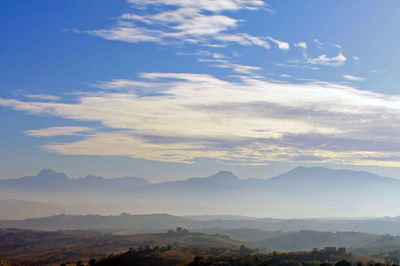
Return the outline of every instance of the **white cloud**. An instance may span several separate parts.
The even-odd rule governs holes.
[[[272,161],[298,161],[300,153],[305,158],[314,158],[319,162],[393,166],[399,166],[400,146],[400,138],[397,133],[400,126],[400,96],[380,94],[332,83],[312,82],[301,84],[282,82],[277,83],[255,78],[251,76],[241,76],[241,80],[236,82],[219,79],[211,75],[187,73],[143,73],[138,80],[115,80],[99,83],[104,88],[87,95],[82,95],[76,103],[67,102],[30,101],[0,98],[0,105],[38,115],[50,115],[80,121],[97,121],[107,130],[81,131],[86,132],[79,141],[52,143],[46,144],[43,148],[49,151],[65,154],[96,155],[123,155],[152,160],[175,162],[191,162],[197,158],[211,158],[224,161],[254,164]],[[79,131],[66,128],[56,129],[51,128],[27,132],[27,134],[41,136],[53,136],[61,134],[75,134]],[[144,87],[156,94],[142,95],[138,93]]]
[[[236,34],[220,34],[216,36],[215,37],[216,40],[227,42],[232,42],[247,46],[255,45],[258,46],[262,47],[266,49],[270,49],[271,47],[269,43],[266,39],[267,38],[254,36],[244,33],[238,33]]]
[[[23,96],[27,98],[30,98],[42,100],[46,100],[55,101],[60,100],[60,97],[52,95],[42,94],[24,94]]]
[[[337,56],[333,57],[328,57],[328,56],[324,54],[319,56],[320,57],[312,58],[308,58],[307,62],[314,65],[318,65],[331,66],[335,67],[342,66],[346,61],[347,60],[345,56],[340,52]]]
[[[322,49],[323,47],[323,43],[318,39],[316,38],[312,41],[318,46],[316,47]]]
[[[141,0],[129,0],[134,8],[140,7],[144,9],[150,6],[155,5],[162,7],[170,7],[166,10],[148,14],[128,13],[122,14],[117,20],[116,24],[108,28],[102,29],[85,31],[86,33],[109,40],[117,40],[131,43],[152,42],[165,45],[180,42],[206,46],[219,47],[226,45],[226,43],[235,43],[248,46],[253,45],[262,47],[266,49],[270,49],[270,45],[269,41],[277,45],[278,48],[285,51],[290,48],[289,43],[266,36],[254,36],[247,33],[237,32],[233,32],[242,20],[220,13],[224,11],[237,11],[243,9],[257,10],[266,8],[265,2],[258,0],[206,0],[202,1],[196,0],[169,0],[165,1]]]
[[[222,55],[212,53],[203,54],[206,56],[211,56],[211,60],[210,58],[199,58],[199,61],[202,62],[211,63],[214,67],[223,68],[228,68],[233,70],[233,72],[240,74],[255,76],[255,72],[259,71],[263,68],[256,66],[252,66],[235,63],[234,63],[227,59]]]
[[[353,58],[352,56],[353,60],[358,61],[361,59],[357,56],[353,56]]]
[[[332,45],[340,50],[342,49],[342,46],[339,44],[332,44]]]
[[[298,42],[300,43],[296,43],[295,46],[300,48],[307,49],[307,43],[305,42]]]
[[[64,135],[76,135],[79,133],[92,131],[92,129],[87,127],[78,127],[68,126],[64,126],[62,127],[51,127],[42,129],[32,130],[25,131],[25,134],[30,136],[43,137],[61,136]]]
[[[273,38],[271,37],[267,37],[268,39],[277,45],[280,50],[282,50],[286,51],[290,49],[290,46],[288,42],[281,41]]]
[[[352,81],[364,81],[365,79],[366,78],[350,75],[343,75],[342,77],[345,79]]]
[[[164,6],[166,5],[184,7],[189,8],[193,8],[215,12],[228,11],[235,11],[241,9],[258,9],[265,6],[264,1],[260,0],[165,0],[161,1],[157,0],[128,0],[129,3],[145,7],[149,5],[155,5]]]

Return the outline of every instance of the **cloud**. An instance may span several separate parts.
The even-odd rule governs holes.
[[[24,132],[26,135],[40,137],[46,137],[72,135],[76,135],[79,133],[92,131],[92,129],[87,127],[80,127],[64,126],[62,127],[52,127],[34,130],[29,130]]]
[[[213,58],[212,59],[208,59],[200,58],[199,61],[201,62],[205,62],[212,63],[214,67],[223,68],[228,68],[233,70],[233,72],[243,75],[247,75],[256,76],[255,72],[259,71],[263,68],[256,66],[252,66],[235,63],[234,63],[229,60],[218,57],[217,58],[213,56]]]
[[[343,66],[346,61],[347,60],[345,56],[340,52],[339,53],[337,56],[333,57],[328,57],[328,56],[324,54],[319,56],[315,58],[308,58],[307,62],[310,64],[315,65],[331,66],[336,67]]]
[[[62,134],[79,134],[80,140],[51,142],[42,146],[45,150],[62,154],[81,155],[123,155],[137,158],[170,162],[190,163],[199,158],[210,158],[230,163],[259,164],[275,161],[311,161],[366,165],[399,166],[400,140],[398,133],[400,122],[400,95],[386,95],[357,89],[350,86],[323,82],[311,82],[299,84],[287,82],[273,82],[251,76],[241,76],[235,81],[223,80],[207,74],[183,73],[142,73],[139,78],[131,80],[118,79],[99,83],[92,93],[80,95],[77,101],[66,100],[62,102],[34,101],[0,98],[0,105],[35,115],[47,115],[79,121],[93,121],[101,123],[102,127],[93,129],[69,127],[32,130],[25,133],[35,136],[54,136]],[[142,89],[152,93],[142,95]]]
[[[288,42],[284,42],[284,41],[277,40],[271,37],[267,37],[268,39],[277,45],[280,50],[284,50],[285,51],[290,49],[290,46]]]
[[[55,101],[60,100],[60,97],[52,95],[42,94],[24,94],[23,96],[27,98],[30,98],[42,100],[46,100]]]
[[[271,47],[270,43],[267,41],[268,37],[264,37],[254,36],[244,33],[238,33],[236,34],[220,34],[216,36],[215,37],[216,40],[227,42],[231,42],[239,44],[246,46],[251,46],[253,45],[265,48],[266,49],[270,49]]]
[[[342,77],[345,79],[352,81],[364,81],[365,79],[366,78],[350,75],[343,75]]]
[[[258,0],[163,0],[162,2],[158,0],[128,0],[128,3],[145,7],[152,5],[164,6],[167,5],[172,6],[176,6],[190,8],[196,8],[201,10],[205,10],[214,12],[229,11],[235,11],[241,9],[258,9],[266,6],[263,0]]]
[[[296,43],[294,46],[305,49],[307,49],[307,43],[305,42],[298,42],[300,43]]]
[[[318,48],[322,49],[323,47],[323,43],[318,39],[316,38],[312,41],[316,44],[317,48]]]
[[[254,36],[250,34],[241,32],[231,32],[237,29],[239,23],[244,21],[221,13],[225,11],[236,11],[245,9],[252,10],[266,9],[266,4],[260,0],[207,0],[203,1],[183,0],[169,0],[165,1],[141,0],[130,0],[133,10],[137,11],[138,8],[148,12],[142,12],[126,13],[117,18],[116,23],[110,27],[102,29],[83,31],[89,34],[109,40],[114,40],[132,43],[149,42],[153,42],[164,45],[174,45],[178,42],[206,46],[215,46],[220,47],[230,43],[234,43],[248,46],[253,45],[269,49],[271,47],[270,42],[276,44],[278,48],[285,51],[290,48],[289,43],[275,39],[269,36]],[[164,10],[154,12],[153,6],[162,7]]]

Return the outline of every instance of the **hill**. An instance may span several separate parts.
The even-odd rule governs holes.
[[[220,249],[176,249],[172,251],[164,248],[156,248],[133,250],[121,254],[108,257],[93,264],[98,266],[121,265],[187,265],[191,266],[230,265],[246,265],[250,266],[255,265],[308,265],[312,266],[327,265],[349,265],[356,264],[360,265],[369,263],[378,262],[382,265],[382,260],[345,252],[341,249],[330,248],[308,252],[298,251],[300,252],[280,253],[275,252],[267,254],[253,253],[251,250],[244,247],[238,250]]]
[[[92,258],[100,259],[114,253],[119,253],[124,252],[132,248],[138,248],[148,246],[167,246],[170,251],[172,248],[197,249],[207,249],[212,250],[216,248],[229,249],[236,249],[243,243],[238,241],[226,239],[220,237],[196,233],[184,232],[172,232],[159,234],[131,235],[126,236],[118,235],[104,234],[92,231],[76,230],[78,231],[63,231],[49,232],[15,229],[0,229],[0,258],[13,263],[32,264],[40,265],[47,264],[59,264],[65,262],[74,262],[78,260],[82,260],[87,261]]]
[[[53,216],[20,220],[0,220],[0,227],[17,228],[37,230],[94,230],[104,232],[111,232],[128,234],[147,233],[163,232],[176,227],[184,227],[193,230],[205,232],[220,233],[218,229],[227,230],[243,230],[243,228],[249,228],[254,231],[256,237],[260,235],[256,229],[264,231],[277,231],[288,232],[305,231],[336,232],[345,231],[362,232],[372,234],[383,234],[400,235],[400,217],[368,218],[370,219],[274,219],[231,217],[225,217],[228,219],[219,219],[213,220],[213,216],[210,217],[211,220],[196,220],[185,217],[176,216],[165,214],[149,214],[137,215],[123,214],[115,216],[89,215],[69,215],[64,214]]]

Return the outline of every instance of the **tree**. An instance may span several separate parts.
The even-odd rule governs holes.
[[[251,254],[252,250],[251,252],[251,249],[246,247],[242,244],[240,247],[239,252],[241,255],[247,255]]]
[[[345,260],[343,260],[338,262],[334,265],[337,266],[349,266],[353,265],[349,262]]]

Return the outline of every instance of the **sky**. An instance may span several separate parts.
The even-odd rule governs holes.
[[[400,157],[400,40],[399,1],[357,0],[351,1],[237,0],[125,0],[15,1],[0,1],[0,178],[11,178],[34,174],[43,168],[52,168],[74,177],[92,174],[108,177],[141,176],[155,182],[210,175],[222,169],[232,171],[240,177],[268,178],[297,166],[321,166],[371,171],[386,176],[399,177]]]

